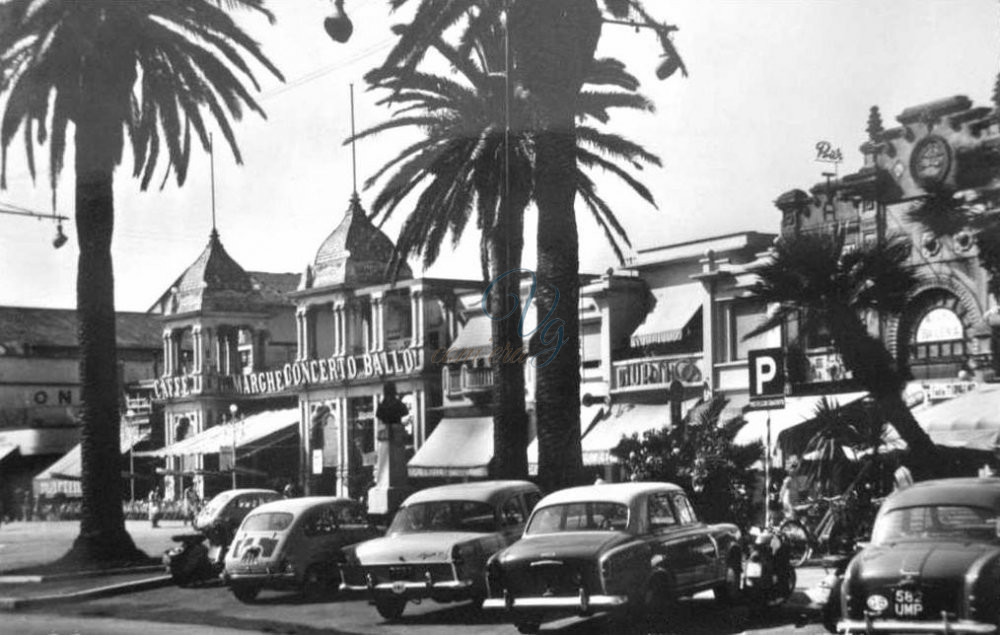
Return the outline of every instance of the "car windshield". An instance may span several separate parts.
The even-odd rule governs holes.
[[[591,531],[624,531],[628,525],[629,510],[625,504],[611,502],[575,502],[563,504],[547,506],[535,511],[525,532],[526,535],[564,532]]]
[[[242,525],[242,531],[251,532],[283,531],[291,525],[293,518],[292,513],[282,512],[266,512],[249,515]]]
[[[499,529],[493,507],[487,503],[472,501],[434,501],[406,506],[398,511],[388,531],[389,535],[423,532],[467,531],[472,532],[495,532]]]
[[[991,509],[960,505],[929,505],[894,509],[879,516],[873,529],[872,542],[877,545],[881,545],[902,540],[930,538],[946,538],[984,540],[994,540],[997,536],[996,512]]]

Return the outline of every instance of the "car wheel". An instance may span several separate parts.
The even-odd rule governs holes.
[[[329,599],[336,594],[337,589],[330,574],[326,572],[318,565],[312,565],[306,570],[302,586],[302,595],[307,601],[314,602]]]
[[[540,623],[536,622],[520,622],[514,624],[519,633],[527,635],[532,635],[537,634],[540,630]]]
[[[259,585],[253,584],[231,584],[231,590],[236,599],[244,603],[253,603],[256,599],[261,589]]]
[[[376,599],[375,602],[376,609],[380,616],[387,620],[395,620],[402,616],[406,605],[406,598],[386,597]]]
[[[714,596],[717,601],[725,605],[730,606],[738,603],[741,599],[740,581],[741,575],[741,565],[739,559],[735,558],[731,558],[726,567],[725,580],[713,589]]]

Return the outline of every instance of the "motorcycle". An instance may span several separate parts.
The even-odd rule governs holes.
[[[218,575],[221,570],[214,565],[209,556],[209,548],[204,544],[207,539],[206,535],[202,533],[173,535],[172,540],[181,544],[164,552],[163,562],[174,583],[182,587],[190,586],[196,582],[210,579]]]
[[[759,616],[767,611],[784,603],[794,592],[797,580],[795,569],[791,562],[788,546],[776,530],[760,530],[753,528],[750,533],[754,537],[750,550],[749,556],[743,571],[743,595],[748,603],[752,616]]]

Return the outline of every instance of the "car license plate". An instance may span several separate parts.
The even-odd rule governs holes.
[[[405,581],[400,580],[393,582],[392,587],[392,591],[397,594],[403,594],[406,590],[406,585]]]
[[[757,562],[748,562],[745,569],[746,577],[751,578],[760,578],[762,575],[762,565]]]
[[[920,590],[907,589],[896,589],[893,595],[893,608],[895,616],[900,617],[918,617],[922,615],[923,610],[922,593]]]

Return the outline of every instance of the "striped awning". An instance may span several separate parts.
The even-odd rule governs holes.
[[[701,282],[652,289],[656,304],[644,321],[631,336],[632,347],[639,347],[662,343],[669,343],[679,341],[685,336],[685,330],[708,297]]]

